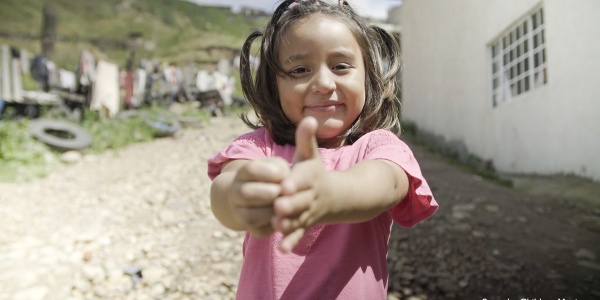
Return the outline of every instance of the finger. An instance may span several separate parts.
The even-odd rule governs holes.
[[[271,225],[273,229],[282,233],[286,235],[300,228],[306,228],[316,224],[316,221],[319,217],[312,212],[307,210],[299,216],[291,218],[286,218],[275,215],[271,221]]]
[[[276,198],[273,205],[275,214],[283,218],[288,218],[300,215],[300,214],[309,209],[311,203],[315,197],[313,190],[309,189],[295,193],[293,195]]]
[[[291,252],[293,248],[298,244],[300,240],[303,236],[305,232],[305,228],[300,228],[285,237],[284,237],[280,244],[280,250],[285,253]]]
[[[272,219],[271,224],[272,228],[276,231],[280,232],[285,235],[288,235],[300,228],[304,228],[304,226],[301,226],[299,220],[297,219],[284,218],[276,216],[275,215]]]
[[[309,189],[319,182],[315,178],[317,178],[319,173],[323,168],[322,162],[318,159],[315,160],[305,161],[294,165],[294,166],[290,173],[281,183],[281,195],[291,195],[300,191],[307,189]]]
[[[274,214],[272,206],[268,206],[264,207],[255,208],[239,207],[234,207],[235,213],[238,221],[248,227],[252,227],[256,228],[268,225],[271,226],[271,219]]]
[[[305,226],[298,226],[299,223],[297,219],[294,219],[284,218],[274,215],[271,220],[271,225],[274,230],[280,232],[285,235],[288,235],[299,228],[303,227]]]
[[[246,182],[239,185],[239,190],[232,190],[232,192],[237,193],[235,196],[231,197],[231,203],[236,206],[251,207],[267,206],[272,205],[274,201],[281,193],[282,188],[281,185],[273,183],[251,182]]]
[[[312,117],[306,117],[300,121],[296,130],[296,150],[294,158],[294,163],[300,162],[314,158],[318,156],[318,146],[316,138],[316,133],[318,124],[316,119]]]
[[[271,227],[276,231],[282,232],[282,233],[286,234],[288,233],[284,233],[282,229],[282,223],[284,219],[285,218],[280,217],[276,215],[273,215],[271,219]]]
[[[289,173],[290,168],[289,163],[282,158],[278,157],[273,157],[251,161],[238,171],[237,176],[237,180],[244,181],[256,181],[274,183],[280,183]]]

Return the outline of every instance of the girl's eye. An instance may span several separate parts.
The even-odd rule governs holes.
[[[343,70],[350,69],[351,67],[350,65],[346,64],[338,64],[333,67],[334,70]]]
[[[290,71],[290,74],[296,75],[308,72],[308,69],[307,69],[303,67],[297,67],[299,68],[295,68]]]

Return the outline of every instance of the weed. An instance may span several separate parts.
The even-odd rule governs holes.
[[[28,132],[29,121],[25,120],[19,121],[0,121],[0,181],[8,181],[27,180],[45,175],[49,169],[48,169],[52,163],[57,161],[55,153],[42,143],[35,140]]]

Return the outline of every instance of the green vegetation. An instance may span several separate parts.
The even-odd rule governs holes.
[[[467,170],[487,180],[493,181],[505,186],[512,187],[513,185],[512,181],[502,177],[497,173],[490,161],[484,161],[478,157],[468,154],[464,159],[455,151],[444,149],[433,144],[435,143],[425,141],[421,136],[419,136],[417,128],[413,124],[407,123],[402,123],[402,136],[407,138],[414,143],[426,148],[428,151],[446,159],[448,162]]]
[[[143,45],[139,50],[137,57],[178,62],[186,62],[192,60],[208,60],[215,59],[204,49],[211,47],[241,48],[245,36],[253,30],[264,26],[266,19],[251,19],[241,14],[233,14],[229,9],[220,7],[202,6],[183,0],[113,0],[91,1],[69,0],[4,0],[0,12],[0,32],[38,37],[41,33],[44,2],[52,5],[57,13],[57,33],[59,40],[56,45],[52,59],[60,67],[73,70],[82,49],[88,49],[98,58],[106,59],[121,65],[125,64],[129,51],[121,46],[126,45],[130,34],[140,34],[143,40]],[[27,49],[35,54],[41,52],[39,39],[17,38],[0,38],[0,43]]]
[[[37,141],[29,134],[27,130],[29,123],[27,120],[16,122],[4,122],[0,121],[0,181],[26,180],[45,175],[53,163],[57,161],[56,154],[43,144]]]
[[[17,121],[0,121],[0,181],[25,181],[44,176],[58,164],[60,153],[33,138],[29,133],[30,120],[25,119]],[[169,114],[163,108],[156,106],[135,111],[135,114],[129,117],[101,118],[97,112],[86,112],[85,117],[81,125],[92,137],[92,143],[89,148],[84,151],[88,153],[99,153],[109,150],[120,150],[131,144],[152,140],[162,136],[162,132],[148,125],[145,120],[160,119],[161,115]],[[205,122],[210,118],[205,111],[188,105],[183,107],[179,114],[197,119]]]
[[[51,4],[57,13],[57,41],[51,58],[59,68],[74,70],[81,51],[87,48],[98,59],[107,60],[124,66],[129,55],[128,40],[131,35],[141,35],[142,42],[136,49],[136,59],[144,58],[179,63],[217,61],[219,54],[206,50],[212,47],[217,48],[239,49],[248,33],[265,25],[267,18],[250,19],[241,14],[234,14],[226,8],[200,6],[184,0],[113,0],[91,1],[69,0],[4,0],[0,12],[0,43],[27,50],[35,55],[41,52],[40,41],[44,3]],[[44,176],[60,163],[60,153],[33,138],[29,133],[29,120],[0,120],[0,181],[23,181]],[[161,132],[147,125],[142,115],[153,118],[167,113],[164,107],[156,106],[140,110],[139,114],[126,118],[103,119],[95,112],[86,111],[81,126],[92,135],[92,144],[85,151],[89,153],[98,153],[108,150],[119,150],[133,143],[149,141],[160,136]],[[210,117],[201,109],[186,106],[177,114],[206,121]],[[36,83],[28,76],[23,76],[23,85],[28,90],[36,89]],[[233,73],[236,78],[236,96],[242,96],[238,73]],[[7,117],[16,115],[9,107],[3,116]],[[43,116],[52,118],[52,111],[44,111]]]

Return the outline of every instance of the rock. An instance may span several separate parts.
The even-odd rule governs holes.
[[[580,259],[594,261],[597,259],[596,254],[590,250],[583,248],[581,248],[574,253],[574,255],[576,259]]]
[[[459,292],[460,290],[459,284],[454,280],[449,278],[439,278],[436,283],[437,283],[437,287],[445,294],[453,294]]]
[[[471,232],[471,235],[476,238],[483,238],[485,237],[485,233],[481,231],[475,230]]]
[[[461,204],[453,205],[452,208],[453,212],[471,212],[475,210],[476,209],[476,205],[471,203],[466,203],[468,204]]]
[[[60,160],[65,163],[69,164],[73,164],[78,162],[82,160],[82,155],[80,152],[76,151],[66,151],[68,152],[64,152],[60,157]]]
[[[84,265],[81,270],[82,277],[90,281],[95,283],[99,283],[105,280],[106,276],[106,273],[102,267],[95,265]]]
[[[167,274],[168,274],[168,270],[162,267],[154,266],[153,267],[149,267],[144,269],[142,273],[142,276],[144,284],[149,286],[160,283],[161,279]]]
[[[489,212],[495,213],[499,212],[500,209],[499,208],[497,205],[489,204],[487,205],[485,205],[485,210]]]
[[[458,221],[464,220],[470,217],[470,214],[466,212],[460,211],[454,211],[452,214],[452,218]]]
[[[400,300],[401,298],[400,294],[396,292],[391,292],[393,293],[388,293],[387,300]]]
[[[600,271],[600,263],[593,262],[589,261],[578,261],[578,265],[585,268],[590,269],[597,271]]]
[[[91,289],[91,285],[89,281],[89,280],[81,278],[82,277],[78,277],[74,279],[72,284],[74,289],[75,288],[83,294],[87,293]]]
[[[47,298],[48,290],[49,289],[45,286],[41,285],[36,285],[19,291],[14,294],[12,298],[14,300],[43,300]]]
[[[471,231],[472,227],[470,224],[466,223],[459,223],[453,225],[452,229],[458,232],[466,233],[467,232]]]

